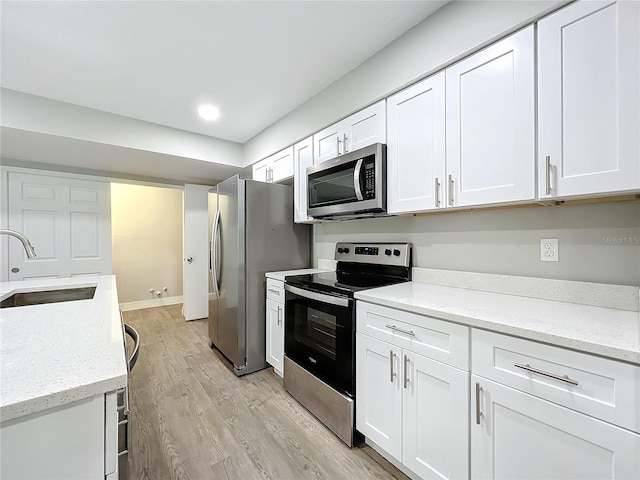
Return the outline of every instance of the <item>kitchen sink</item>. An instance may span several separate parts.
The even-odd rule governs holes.
[[[0,302],[0,308],[7,308],[34,305],[72,301],[90,299],[94,297],[96,286],[84,287],[28,292],[17,292],[10,296]]]

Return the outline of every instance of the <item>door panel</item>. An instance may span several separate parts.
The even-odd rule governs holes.
[[[313,138],[310,137],[294,145],[294,165],[295,169],[294,184],[294,193],[295,197],[294,208],[294,219],[296,223],[304,223],[311,222],[312,218],[307,215],[308,197],[306,169],[313,165]]]
[[[403,464],[425,479],[456,479],[469,478],[469,452],[468,445],[469,423],[469,373],[412,352],[403,351],[409,357],[406,364],[408,381],[407,386],[403,391]]]
[[[401,382],[402,372],[401,367],[402,349],[364,335],[356,333],[356,390],[358,395],[356,405],[356,429],[398,461],[402,461],[402,397]]]
[[[446,81],[447,169],[453,183],[448,182],[450,205],[461,206],[530,200],[535,196],[534,56],[534,30],[531,26],[465,59],[446,70]]]
[[[314,157],[314,165],[330,159],[334,158],[343,153],[342,146],[341,147],[342,139],[338,137],[341,133],[341,124],[337,123],[313,135],[314,149],[313,147]]]
[[[209,265],[208,246],[208,191],[211,187],[200,185],[191,185],[187,184],[184,188],[184,229],[183,252],[183,314],[186,321],[208,317],[208,269]]]
[[[472,375],[472,387],[478,382],[482,389],[480,393],[480,425],[476,424],[475,398],[472,402],[471,449],[471,478],[530,479],[630,479],[640,478],[640,435],[494,382]]]
[[[383,100],[348,117],[342,121],[342,138],[343,144],[342,153],[346,153],[352,151],[377,143],[386,143],[386,130],[385,101]]]
[[[395,213],[421,211],[446,207],[444,199],[445,187],[445,74],[442,72],[389,98],[387,103],[388,115],[388,135],[387,152],[388,174],[387,184],[388,190],[388,212]]]
[[[239,325],[240,319],[244,320],[244,292],[240,288],[241,275],[244,278],[244,190],[237,175],[217,185],[218,199],[218,206],[220,214],[219,240],[220,246],[220,261],[219,265],[220,291],[218,302],[218,342],[217,347],[236,365],[244,365],[244,348],[240,349],[240,344],[244,345],[244,338],[240,339]],[[243,228],[241,233],[241,224]]]
[[[640,2],[591,1],[574,3],[539,21],[538,41],[539,65],[538,97],[539,101],[539,194],[541,198],[640,189],[640,144],[637,133],[640,129],[640,35],[638,28],[640,21]],[[547,155],[549,159],[551,174],[547,185]]]
[[[36,251],[37,257],[28,260],[20,242],[12,238],[8,239],[9,263],[8,280],[78,276],[111,273],[111,230],[110,207],[110,183],[51,175],[8,172],[8,228],[22,232],[29,238]]]

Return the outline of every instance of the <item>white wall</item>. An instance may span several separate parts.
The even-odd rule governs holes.
[[[161,291],[164,286],[168,287],[168,292],[163,292],[161,297],[173,297],[183,295],[182,252],[183,233],[182,218],[182,190],[175,188],[162,188],[129,184],[111,183],[112,213],[112,240],[113,272],[117,277],[118,295],[120,303],[157,299],[149,291],[150,287]]]
[[[138,120],[93,109],[6,89],[0,89],[2,99],[0,120],[2,127],[21,131],[37,133],[123,147],[227,165],[242,166],[241,144]]]
[[[314,264],[320,258],[334,258],[335,243],[339,241],[384,242],[412,242],[414,246],[413,266],[430,268],[618,284],[640,286],[640,200],[629,201],[594,204],[523,208],[503,210],[435,214],[413,217],[394,217],[326,223],[314,225]],[[540,238],[559,238],[559,262],[540,262],[539,243]]]
[[[243,147],[244,164],[249,165],[271,154],[400,89],[441,69],[446,65],[537,19],[567,2],[555,0],[517,1],[455,1],[446,5],[398,39],[364,62],[358,67],[247,142]]]

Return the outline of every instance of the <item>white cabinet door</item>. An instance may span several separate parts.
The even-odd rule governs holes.
[[[2,441],[0,452],[0,479],[24,479],[71,480],[102,479],[105,475],[105,449],[112,450],[112,445],[105,445],[105,395],[100,395],[95,397],[81,400],[9,421],[3,422],[0,428],[0,437]]]
[[[404,367],[403,382],[403,442],[402,463],[424,479],[462,479],[469,477],[469,450],[468,446],[469,424],[469,373],[417,354],[404,350],[402,360]]]
[[[313,221],[312,217],[309,217],[307,213],[308,203],[308,195],[306,179],[306,169],[313,165],[313,136],[308,138],[298,143],[293,146],[293,160],[295,172],[294,177],[294,221],[297,223],[308,223]]]
[[[446,70],[447,162],[449,198],[448,203],[452,206],[464,206],[530,200],[535,198],[535,182],[534,67],[534,28],[531,26],[461,61]]]
[[[386,126],[385,101],[383,100],[348,117],[342,121],[342,153],[346,153],[377,143],[386,143]]]
[[[313,145],[314,165],[336,157],[343,153],[342,140],[342,124],[339,122],[324,129],[313,135]]]
[[[314,165],[344,154],[373,144],[386,142],[386,110],[385,101],[382,100],[320,131],[313,135],[313,143]]]
[[[432,210],[445,207],[444,195],[445,169],[445,73],[441,72],[388,98],[387,103],[388,116],[387,129],[387,201],[389,213],[399,213]]]
[[[638,1],[581,1],[572,4],[541,20],[538,25],[538,90],[539,198],[615,192],[640,189],[640,113],[640,7]],[[547,180],[548,168],[552,173]]]
[[[274,371],[282,377],[283,375],[284,336],[284,305],[271,299],[266,299],[266,359],[268,363],[274,367]]]
[[[400,462],[402,458],[402,412],[401,365],[400,360],[402,350],[387,343],[372,338],[368,336],[356,333],[356,390],[357,394],[356,411],[356,428],[369,439]]]
[[[8,228],[24,233],[30,239],[38,257],[28,260],[21,242],[12,237],[4,237],[9,251],[8,279],[12,281],[39,278],[47,278],[110,274],[112,267],[111,243],[110,183],[45,174],[28,174],[8,171]]]
[[[475,391],[472,403],[471,446],[471,477],[475,479],[599,479],[640,479],[640,435],[485,379],[472,375],[471,382],[473,391],[477,382],[482,389],[478,397],[481,415],[476,419]]]
[[[269,181],[270,166],[267,158],[261,161],[254,164],[252,168],[252,179],[256,181],[267,182]]]
[[[294,173],[293,145],[269,157],[272,170],[272,175],[271,182],[278,182],[293,177]]]

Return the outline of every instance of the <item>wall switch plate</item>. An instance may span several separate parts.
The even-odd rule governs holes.
[[[543,262],[559,262],[558,238],[553,238],[551,239],[540,239],[540,260]]]

